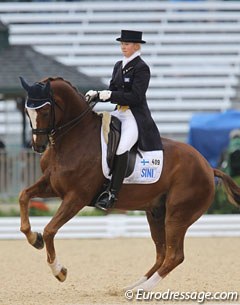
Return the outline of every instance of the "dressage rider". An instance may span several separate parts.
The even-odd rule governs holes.
[[[108,90],[97,91],[91,90],[87,92],[85,96],[88,101],[92,101],[98,97],[101,102],[110,102],[117,105],[116,109],[111,114],[119,118],[121,122],[121,137],[114,161],[113,172],[111,180],[108,189],[98,199],[96,207],[104,210],[113,207],[115,200],[120,189],[126,172],[128,161],[128,152],[138,140],[138,146],[142,151],[162,150],[162,145],[158,129],[151,116],[146,99],[146,92],[148,88],[150,77],[150,71],[149,67],[141,58],[141,44],[146,43],[142,39],[142,32],[138,31],[122,30],[121,37],[115,39],[121,42],[121,50],[123,55],[123,59],[117,62],[114,67],[110,84]]]

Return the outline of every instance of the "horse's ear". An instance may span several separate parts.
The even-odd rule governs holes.
[[[50,82],[49,79],[44,87],[44,92],[47,96],[50,92],[50,87],[51,89],[50,84]]]
[[[30,88],[30,87],[24,79],[24,78],[20,76],[19,79],[20,77],[21,84],[24,89],[28,92]]]

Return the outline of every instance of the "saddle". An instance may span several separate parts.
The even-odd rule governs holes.
[[[100,114],[102,116],[102,120],[103,132],[104,140],[107,146],[107,150],[106,159],[109,170],[109,176],[113,173],[114,160],[121,136],[121,122],[117,117],[113,116],[108,113],[105,112]],[[135,166],[137,151],[137,144],[135,144],[132,148],[129,153],[128,160],[128,164],[126,172],[125,177],[129,177],[133,172]],[[99,194],[96,194],[89,206],[95,206],[95,203],[100,194],[105,190],[108,184],[106,183],[105,183],[102,188]]]
[[[163,150],[155,151],[143,151],[138,148],[138,142],[129,150],[128,164],[123,184],[145,184],[154,183],[159,180],[162,171],[163,163]],[[113,172],[114,160],[119,143],[121,135],[121,121],[117,117],[113,116],[106,112],[102,112],[104,113],[99,114],[102,118],[101,140],[102,158],[102,165],[103,175],[105,176],[106,180],[104,184],[98,194],[96,194],[92,201],[89,205],[94,206],[97,199],[102,192],[105,191],[112,173]]]
[[[120,141],[121,133],[121,122],[117,117],[113,116],[111,116],[110,121],[107,139],[107,163],[110,170],[109,175],[111,175],[113,170],[114,163],[114,159]],[[131,149],[129,153],[128,164],[125,177],[127,177],[131,175],[134,169],[135,164],[136,160],[137,150],[137,142]]]

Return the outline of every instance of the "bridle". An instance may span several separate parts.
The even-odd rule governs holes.
[[[55,113],[54,109],[55,105],[56,104],[54,99],[49,98],[42,100],[44,99],[40,99],[30,98],[28,96],[27,101],[38,102],[45,103],[41,106],[37,108],[37,110],[38,109],[42,108],[44,105],[49,104],[50,104],[51,108],[50,113],[51,111],[50,122],[49,127],[45,128],[33,128],[31,120],[30,121],[30,125],[32,130],[32,134],[39,135],[47,135],[51,133],[54,130],[55,126]],[[31,109],[31,108],[31,107],[27,107],[25,108]],[[27,115],[29,116],[28,112],[27,110]],[[32,108],[33,109],[36,109],[36,108]]]
[[[49,105],[50,103],[50,117],[49,126],[46,128],[33,128],[32,124],[30,119],[31,130],[32,128],[32,134],[39,135],[47,135],[50,143],[52,145],[54,145],[57,139],[61,137],[65,134],[67,133],[73,128],[78,125],[83,118],[93,109],[97,102],[98,101],[95,101],[91,103],[86,103],[88,107],[76,117],[68,122],[60,126],[56,126],[55,111],[55,106],[56,106],[62,111],[64,111],[60,105],[56,102],[53,96],[52,92],[51,91],[50,97],[45,100],[44,100],[46,103],[42,106],[37,109],[39,109],[48,103]],[[42,102],[44,101],[41,99],[28,98],[28,100],[30,100],[34,102]]]

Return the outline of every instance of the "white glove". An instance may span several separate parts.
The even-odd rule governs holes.
[[[98,97],[98,92],[94,90],[89,90],[85,95],[86,101],[89,103]]]
[[[106,101],[110,99],[112,91],[106,90],[101,90],[103,91],[98,91],[99,97],[100,100],[102,101]]]

